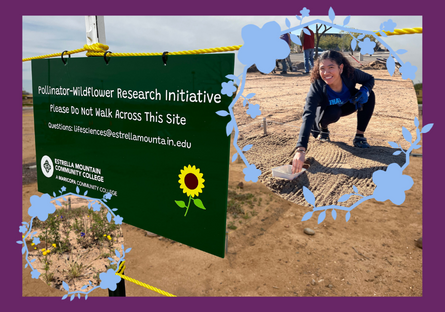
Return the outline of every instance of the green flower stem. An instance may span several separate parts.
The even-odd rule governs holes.
[[[187,214],[188,210],[189,209],[192,196],[190,194],[189,198],[189,202],[187,206],[185,207],[187,208],[185,213],[184,218]]]

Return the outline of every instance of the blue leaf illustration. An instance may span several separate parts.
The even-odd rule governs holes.
[[[107,202],[107,200],[105,198],[101,199],[105,202]]]
[[[81,296],[79,292],[78,295],[79,300]]]
[[[393,155],[397,155],[401,154],[401,151],[397,151],[393,153]]]
[[[353,184],[353,189],[355,193],[358,193],[358,190],[356,186],[354,185]]]
[[[71,302],[74,298],[75,294],[73,294],[70,299]]]
[[[60,206],[61,206],[63,205],[59,202],[61,201],[56,200],[56,204]]]
[[[395,148],[399,148],[398,144],[394,142],[390,141],[391,142],[388,142],[391,147]]]
[[[221,111],[217,111],[216,114],[220,116],[224,117],[230,114],[228,112],[224,110],[219,110]]]
[[[351,198],[351,194],[346,194],[341,197],[340,198],[338,201],[340,203],[341,203],[348,200],[349,198],[350,196]]]
[[[235,153],[232,157],[232,162],[233,162],[237,159],[238,155],[238,153]]]
[[[402,132],[404,139],[410,143],[412,142],[412,136],[408,129],[407,129],[404,127],[402,127]]]
[[[35,259],[33,259],[29,262],[32,263],[37,260]]]
[[[110,257],[108,257],[108,260],[113,261],[115,260]]]
[[[228,137],[232,132],[234,128],[233,122],[231,119],[231,121],[227,123],[226,129],[226,133]]]
[[[64,280],[62,284],[62,285],[65,290],[65,291],[69,291],[69,286],[68,285]]]
[[[128,248],[125,252],[127,253],[131,251],[132,248]]]
[[[87,189],[84,193],[84,196],[86,196],[88,192],[88,191]]]
[[[302,18],[300,16],[296,15],[296,18],[301,21]]]
[[[335,13],[332,7],[330,7],[329,12],[329,19],[333,22],[335,18]]]
[[[28,266],[28,263],[26,263],[25,268],[29,267]]]
[[[343,23],[343,26],[345,26],[349,23],[350,19],[351,16],[347,16],[349,17],[346,17]]]
[[[382,37],[387,37],[386,33],[384,31],[380,31],[382,32],[379,32]]]
[[[66,198],[64,197],[61,198],[65,201],[66,201]]]
[[[421,133],[426,133],[430,131],[433,126],[433,123],[431,123],[426,125],[422,128]]]
[[[23,244],[23,241],[16,241],[17,244]]]
[[[88,297],[88,296],[86,293],[85,298],[86,301]]]
[[[303,186],[303,193],[304,197],[307,202],[315,207],[315,197],[314,195],[307,187]]]
[[[311,36],[311,34],[309,30],[305,28],[303,28],[303,31],[306,35]]]
[[[116,248],[115,251],[115,255],[119,258],[120,258],[120,254],[118,250]]]
[[[345,218],[346,218],[346,222],[348,222],[348,220],[349,220],[351,216],[350,212],[347,212]]]
[[[83,290],[87,288],[89,286],[87,285],[84,286],[80,289]]]
[[[28,223],[26,222],[22,222],[23,225],[28,225]]]
[[[88,209],[92,208],[91,207],[92,202],[90,201],[88,204]]]
[[[247,102],[248,104],[248,100],[246,99],[245,99],[243,101],[243,108],[246,104]]]
[[[391,75],[389,76],[393,76],[395,69],[395,62],[393,58],[394,57],[389,56],[386,62],[386,66],[389,74]]]
[[[414,144],[413,149],[418,149],[422,146],[420,145],[415,145]]]
[[[403,54],[407,52],[408,51],[404,49],[400,49],[395,52],[395,53],[399,54]]]
[[[53,193],[54,197],[56,197],[56,193],[54,191]]]
[[[313,212],[311,211],[309,212],[307,212],[303,217],[301,221],[305,221],[309,220],[312,216]]]
[[[78,186],[76,186],[76,191],[78,195],[80,191],[80,190]]]
[[[293,42],[298,45],[301,45],[301,41],[299,37],[297,35],[293,34],[291,34],[291,38],[292,42]]]
[[[107,214],[107,218],[108,222],[111,222],[111,215],[109,211]]]
[[[351,41],[351,50],[354,51],[356,47],[357,43],[356,39],[354,37]]]
[[[237,79],[237,76],[236,76],[232,74],[228,74],[230,75],[226,75],[225,77],[230,80],[234,80]]]
[[[117,211],[118,209],[117,208],[113,208],[112,211]]]
[[[337,215],[337,211],[336,213],[335,208],[334,210],[333,208],[331,213],[334,220],[336,220]]]
[[[26,250],[26,246],[25,245],[22,249],[22,254],[24,254]]]
[[[286,18],[285,21],[286,26],[289,28],[290,28],[291,24],[288,18]]]
[[[365,36],[364,34],[360,35],[356,38],[359,40],[363,39]]]
[[[246,145],[242,150],[244,152],[248,151],[249,150],[250,150],[253,145],[251,143],[250,145]]]
[[[320,224],[325,219],[326,215],[326,211],[324,211],[320,213],[318,219],[318,224]]]
[[[248,99],[252,98],[255,94],[256,93],[250,93],[244,98]]]
[[[61,300],[65,300],[68,296],[68,294],[67,294],[63,296]]]
[[[419,121],[417,117],[415,117],[414,121],[414,125],[417,127],[419,127]]]

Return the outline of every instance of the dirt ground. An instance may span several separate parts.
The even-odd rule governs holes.
[[[403,173],[412,177],[415,185],[406,192],[406,200],[400,207],[390,202],[366,201],[353,210],[351,219],[347,223],[341,211],[336,221],[329,216],[319,225],[316,217],[301,223],[302,216],[311,209],[302,196],[302,185],[306,186],[315,194],[317,206],[335,203],[342,194],[351,193],[353,184],[365,195],[372,193],[374,186],[371,179],[372,173],[394,162],[403,163],[404,159],[391,155],[394,151],[386,142],[394,141],[406,148],[402,134],[403,126],[412,132],[418,111],[415,92],[411,81],[403,81],[399,75],[390,78],[386,70],[367,70],[375,77],[376,109],[366,132],[371,149],[361,152],[351,147],[355,126],[355,114],[344,118],[330,128],[332,143],[319,143],[311,138],[308,155],[315,160],[303,175],[293,182],[271,177],[271,168],[288,163],[293,157],[289,155],[296,143],[306,94],[309,88],[309,77],[298,72],[285,75],[248,73],[245,95],[254,91],[253,104],[260,104],[262,115],[253,120],[246,114],[241,102],[237,103],[235,111],[241,135],[239,146],[254,144],[246,154],[247,159],[263,171],[259,183],[245,182],[243,171],[245,165],[238,160],[230,164],[229,188],[231,204],[228,215],[228,254],[222,259],[165,238],[149,235],[144,231],[126,224],[121,225],[125,247],[133,249],[127,256],[125,275],[178,296],[385,296],[422,296],[422,249],[416,246],[416,240],[422,236],[422,157],[410,157],[410,164]],[[30,195],[39,195],[31,167],[35,162],[32,110],[23,110],[23,221],[29,221],[28,211]],[[64,292],[32,278],[28,268],[23,270],[23,296],[63,296]],[[126,296],[161,296],[157,293],[126,281]],[[97,289],[88,296],[108,296],[108,290]],[[305,227],[314,230],[315,235],[304,234]],[[267,136],[262,125],[264,116],[267,121]],[[244,196],[252,200],[243,202],[236,199]],[[414,152],[421,155],[422,148]],[[243,181],[243,188],[236,187]],[[342,203],[347,206],[354,201]]]

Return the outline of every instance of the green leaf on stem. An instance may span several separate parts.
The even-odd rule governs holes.
[[[194,203],[197,207],[201,209],[206,210],[206,209],[203,204],[201,200],[199,199],[193,199]]]
[[[181,208],[186,208],[185,202],[183,201],[176,201],[175,199],[175,203]]]

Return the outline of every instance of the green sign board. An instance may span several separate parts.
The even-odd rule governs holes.
[[[165,66],[161,56],[136,57],[113,57],[108,63],[102,58],[69,58],[64,65],[61,59],[33,60],[32,67],[35,133],[38,186],[39,192],[51,194],[63,186],[73,191],[79,187],[81,195],[87,190],[90,198],[102,198],[105,193],[112,193],[111,208],[118,208],[118,215],[124,218],[124,222],[224,258],[225,240],[230,139],[226,134],[226,126],[231,116],[219,117],[215,112],[228,109],[232,98],[221,94],[221,83],[227,81],[226,75],[234,73],[234,53],[204,55],[169,55]]]

